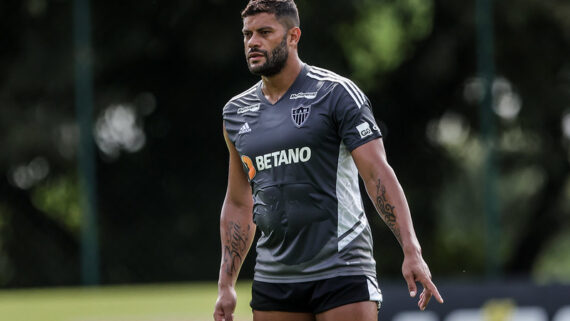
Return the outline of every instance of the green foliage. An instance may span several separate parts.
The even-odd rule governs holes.
[[[486,254],[486,225],[483,207],[483,197],[484,159],[485,151],[480,137],[463,128],[463,133],[457,132],[457,136],[464,137],[454,141],[444,139],[452,134],[432,134],[433,138],[441,145],[457,167],[456,173],[446,181],[437,203],[439,215],[436,236],[438,247],[442,250],[437,252],[437,258],[440,262],[451,261],[455,264],[447,267],[449,273],[457,275],[464,273],[475,275],[484,273]],[[500,172],[494,179],[496,180],[500,210],[499,243],[494,245],[499,248],[500,265],[506,264],[512,254],[521,232],[527,224],[534,211],[533,207],[529,206],[544,187],[544,173],[540,167],[534,164],[521,164]],[[536,140],[531,133],[521,131],[519,126],[510,126],[499,135],[496,151],[499,155],[513,154],[517,157],[537,155],[539,151],[536,147]],[[444,121],[449,116],[443,116],[440,122],[440,131],[457,131]]]
[[[375,79],[379,74],[394,70],[413,52],[414,43],[424,38],[431,32],[433,21],[433,2],[426,0],[379,1],[367,0],[361,3],[359,9],[359,16],[353,25],[344,24],[339,27],[339,34],[344,50],[354,72],[353,76],[365,87],[374,87]]]
[[[8,258],[5,243],[6,239],[5,237],[0,239],[0,285],[3,285],[9,282],[10,277],[12,276],[13,272]],[[0,202],[0,235],[5,236],[9,234],[8,228],[10,221],[10,216],[11,214],[7,206]]]
[[[92,1],[95,100],[95,114],[103,118],[113,106],[136,105],[136,130],[144,131],[144,142],[131,152],[110,157],[100,145],[97,161],[98,199],[103,283],[179,281],[216,278],[219,265],[219,213],[227,181],[227,149],[221,137],[221,109],[228,99],[258,81],[245,67],[240,32],[242,2],[226,1],[122,1],[110,2]],[[388,156],[406,190],[422,245],[434,274],[452,276],[464,273],[481,276],[485,263],[485,234],[481,179],[484,153],[479,135],[477,66],[474,4],[448,0],[310,0],[300,2],[303,36],[300,46],[302,60],[350,76],[364,89],[384,130]],[[72,2],[29,1],[0,0],[3,53],[0,60],[0,286],[77,285],[79,279],[79,199],[77,178],[72,173],[77,167],[77,134],[73,96]],[[570,193],[568,188],[570,135],[561,132],[561,120],[570,100],[570,27],[568,1],[514,0],[494,3],[496,73],[509,88],[506,95],[496,95],[496,110],[504,119],[497,118],[497,158],[501,216],[501,259],[506,273],[560,276],[552,269],[569,257],[564,238],[551,239],[568,232]],[[401,253],[388,229],[378,229],[390,242],[375,242],[379,266],[389,277],[399,277]],[[128,117],[110,117],[105,135],[130,134]],[[242,270],[242,276],[251,276],[254,262],[253,252]],[[37,158],[44,162],[45,175],[36,175]],[[465,94],[466,83],[472,85],[469,95]]]
[[[564,230],[564,232],[559,234],[546,248],[537,260],[535,265],[533,268],[533,275],[534,279],[541,283],[558,282],[563,282],[570,283],[570,227]]]
[[[485,225],[482,207],[481,177],[482,171],[483,156],[481,143],[476,137],[472,136],[461,145],[447,145],[447,151],[459,166],[456,173],[445,183],[437,202],[438,222],[435,234],[437,247],[442,250],[437,252],[434,261],[439,264],[446,262],[455,262],[450,266],[446,266],[447,273],[457,275],[464,273],[471,275],[476,275],[484,272],[485,252]]]
[[[34,205],[48,216],[62,225],[69,231],[75,234],[79,233],[81,220],[81,214],[79,197],[79,191],[77,179],[74,175],[62,175],[55,179],[49,180],[34,188],[32,195],[32,201]]]
[[[570,227],[567,223],[565,228],[554,238],[546,245],[545,249],[537,259],[533,269],[533,278],[540,282],[565,282],[570,283]],[[565,216],[566,221],[570,218],[570,178],[567,178],[560,207],[561,216]]]

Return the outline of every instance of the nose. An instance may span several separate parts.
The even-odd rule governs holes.
[[[260,47],[260,43],[259,38],[256,34],[257,33],[253,33],[249,39],[247,41],[247,47],[251,49],[252,48],[256,48]]]

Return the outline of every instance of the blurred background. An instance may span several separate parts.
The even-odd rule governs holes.
[[[222,107],[232,97],[259,80],[248,73],[243,52],[240,12],[248,1],[223,0],[121,1],[49,0],[0,0],[0,285],[4,289],[63,286],[168,283],[210,281],[215,288],[220,258],[219,215],[226,187],[228,155],[222,136]],[[303,62],[332,70],[355,81],[372,101],[374,114],[382,129],[389,160],[405,189],[422,248],[435,279],[447,284],[482,283],[495,285],[516,282],[523,288],[570,284],[570,2],[566,0],[457,1],[449,0],[297,0],[303,32],[299,50]],[[365,196],[374,241],[379,277],[406,290],[401,274],[402,251]],[[239,278],[252,279],[255,252],[252,248]],[[561,294],[570,296],[570,287],[560,286]]]

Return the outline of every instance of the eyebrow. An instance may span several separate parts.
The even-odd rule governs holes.
[[[267,29],[271,30],[275,30],[276,29],[271,26],[264,26],[260,27],[254,30],[257,31],[261,31]],[[249,29],[243,28],[241,33],[250,32],[252,31]]]

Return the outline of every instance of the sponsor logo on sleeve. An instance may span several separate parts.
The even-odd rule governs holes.
[[[368,122],[364,121],[363,123],[357,126],[356,127],[356,128],[359,133],[361,138],[364,138],[373,134],[373,133]]]
[[[260,103],[256,104],[243,107],[238,108],[237,113],[238,114],[242,114],[248,112],[255,112],[259,111],[260,107]]]

